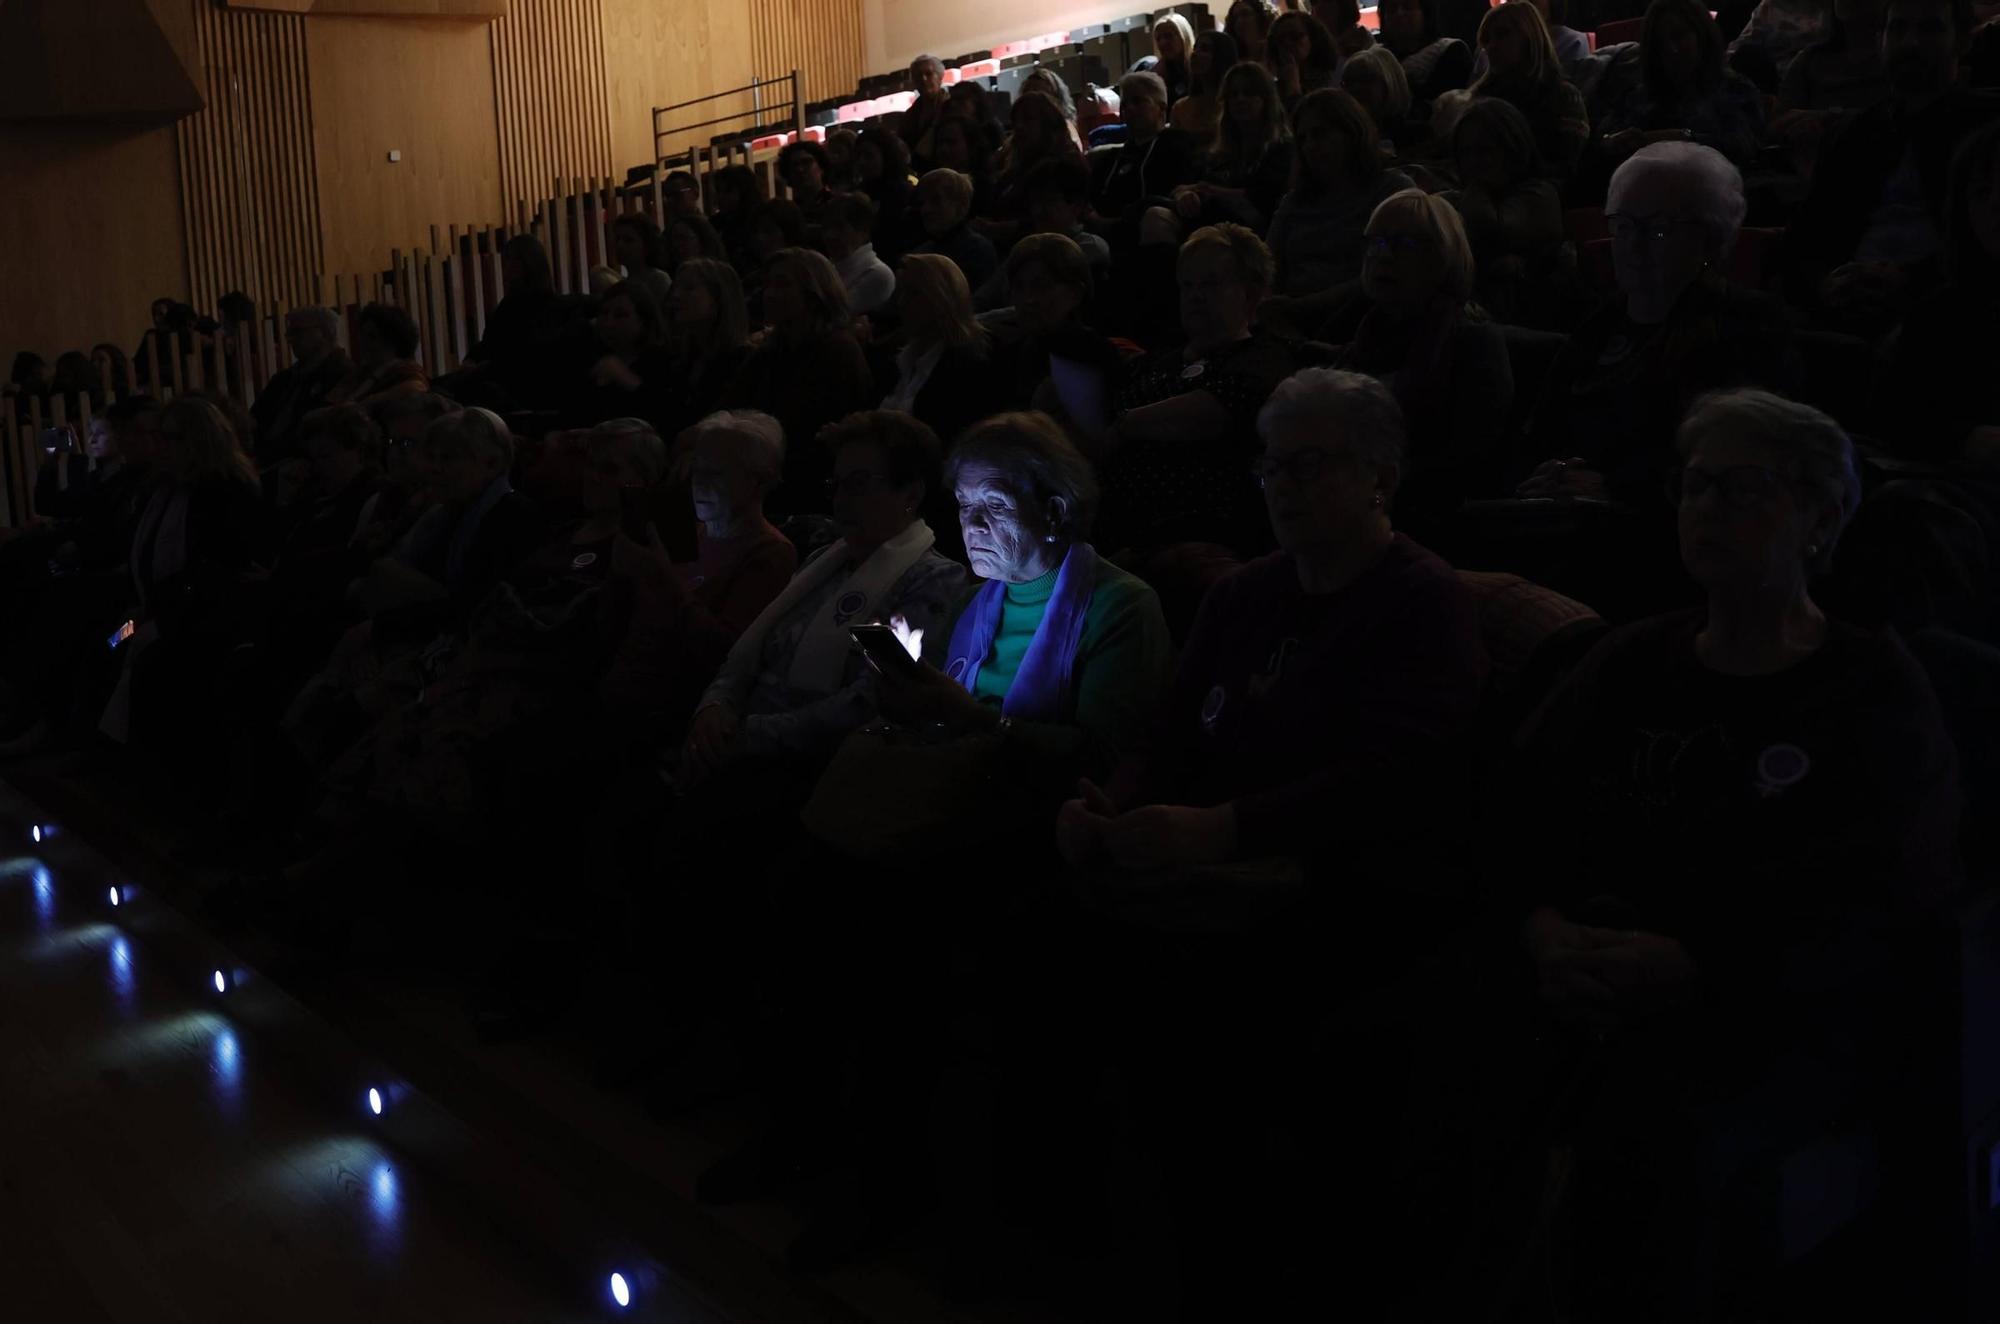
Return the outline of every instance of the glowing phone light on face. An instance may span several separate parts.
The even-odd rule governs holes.
[[[611,1294],[614,1301],[621,1310],[630,1306],[631,1299],[631,1289],[622,1273],[614,1272],[610,1275],[609,1282]]]

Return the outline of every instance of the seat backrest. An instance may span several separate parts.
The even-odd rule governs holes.
[[[1638,42],[1642,36],[1645,22],[1643,17],[1610,21],[1600,24],[1596,31],[1597,42],[1600,48],[1617,44]]]

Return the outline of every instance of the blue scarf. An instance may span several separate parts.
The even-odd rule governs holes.
[[[1069,718],[1073,667],[1098,576],[1098,557],[1091,544],[1073,543],[1065,557],[1037,628],[1001,706],[1004,716],[1033,721],[1063,721]],[[991,652],[1005,605],[1007,584],[987,580],[957,620],[950,642],[946,675],[974,693],[980,668]]]

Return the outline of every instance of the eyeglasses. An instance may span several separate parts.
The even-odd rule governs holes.
[[[825,481],[825,489],[829,496],[836,496],[864,491],[882,476],[872,471],[857,470],[844,475],[832,477]]]
[[[1669,476],[1668,497],[1676,504],[1692,502],[1713,489],[1726,508],[1741,510],[1755,508],[1784,487],[1786,480],[1782,474],[1763,466],[1745,465],[1719,470],[1706,470],[1689,466]]]
[[[1427,236],[1411,233],[1368,236],[1365,242],[1366,253],[1373,256],[1387,256],[1391,254],[1412,254],[1429,250],[1431,242]]]
[[[1273,478],[1283,476],[1295,484],[1302,485],[1312,483],[1321,477],[1335,461],[1335,455],[1323,448],[1312,447],[1299,450],[1287,456],[1262,456],[1251,465],[1251,473],[1260,488],[1266,487]]]
[[[1664,242],[1679,228],[1689,223],[1686,218],[1673,216],[1637,216],[1620,213],[1608,213],[1605,218],[1609,231],[1614,239],[1629,241]]]

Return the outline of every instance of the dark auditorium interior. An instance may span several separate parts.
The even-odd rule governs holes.
[[[674,1321],[678,1324],[1791,1324],[2000,1324],[2000,0],[1210,0],[1144,12],[1102,0],[0,0],[0,1069],[0,1318],[25,1324]]]

